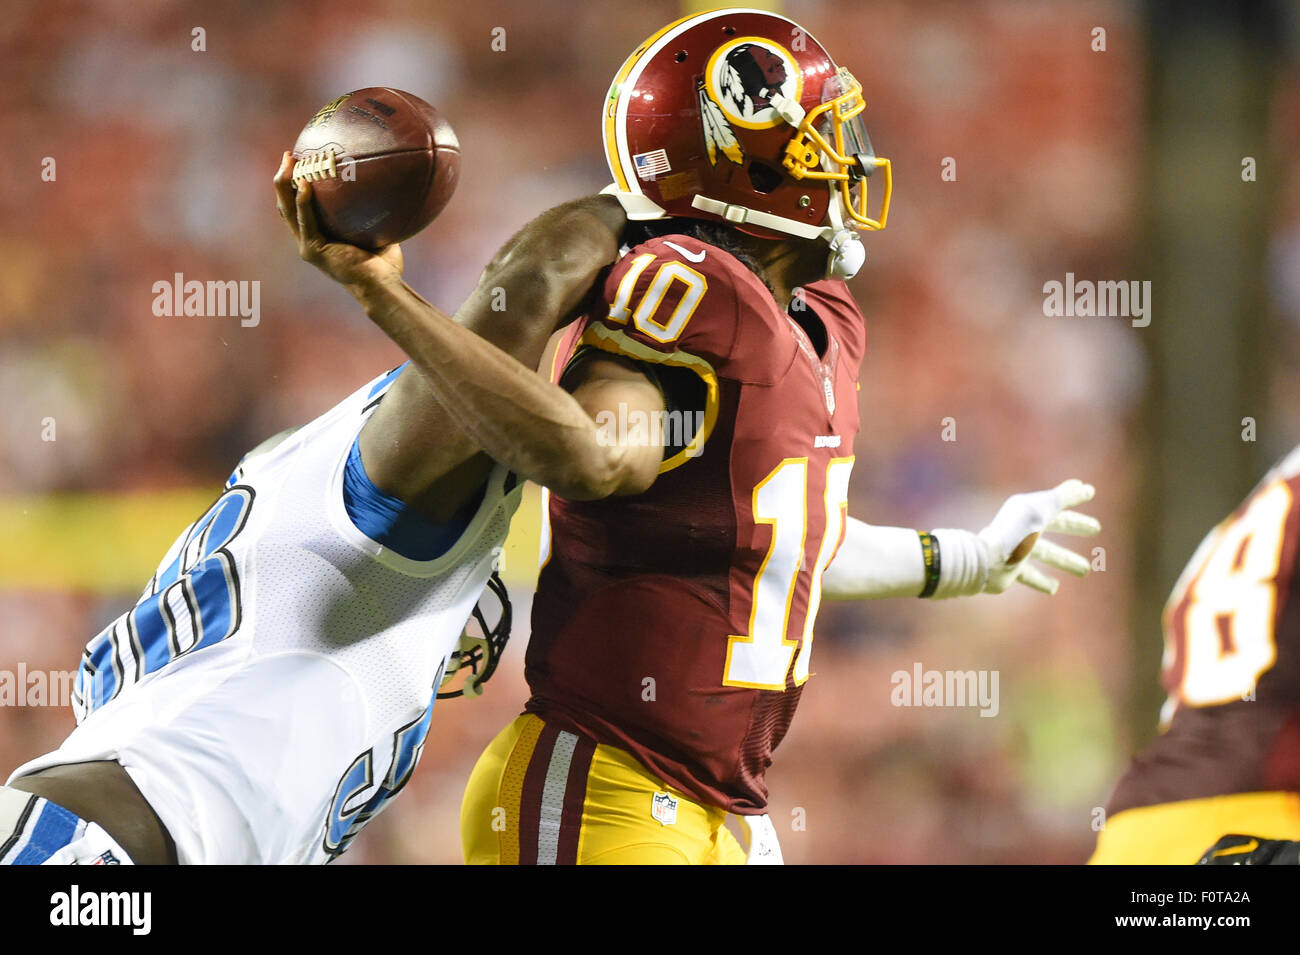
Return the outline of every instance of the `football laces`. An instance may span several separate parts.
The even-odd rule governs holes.
[[[296,182],[303,180],[317,181],[328,178],[338,178],[337,162],[333,146],[317,152],[307,154],[295,163],[292,174],[292,179]]]

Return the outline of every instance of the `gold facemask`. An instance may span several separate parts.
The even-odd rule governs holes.
[[[829,181],[840,196],[844,212],[857,224],[869,230],[879,230],[885,228],[892,191],[892,174],[890,160],[875,156],[862,121],[858,118],[865,108],[861,85],[846,68],[841,67],[824,85],[821,104],[806,114],[786,147],[783,165],[792,178]],[[882,195],[878,218],[873,218],[868,211],[868,179],[878,169],[883,171]],[[824,159],[830,168],[822,168]]]

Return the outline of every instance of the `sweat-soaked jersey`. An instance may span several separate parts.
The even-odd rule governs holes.
[[[1164,613],[1165,646],[1162,679],[1169,696],[1162,714],[1162,735],[1136,758],[1118,784],[1106,810],[1111,814],[1135,807],[1228,794],[1281,791],[1300,792],[1300,575],[1297,560],[1300,532],[1300,446],[1268,473],[1238,509],[1207,535],[1178,580]]]
[[[842,539],[858,418],[857,377],[865,346],[865,321],[843,282],[817,282],[800,291],[790,309],[809,309],[826,331],[822,352],[751,271],[726,252],[691,237],[672,235],[642,243],[626,253],[605,281],[603,301],[569,330],[556,357],[556,380],[576,350],[589,346],[694,382],[698,403],[675,401],[662,422],[621,411],[596,418],[612,440],[654,439],[657,426],[670,447],[653,487],[639,495],[576,503],[552,494],[525,670],[532,694],[526,709],[560,726],[627,750],[672,788],[738,813],[762,813],[768,797],[764,774],[787,729],[808,676],[821,576]]]

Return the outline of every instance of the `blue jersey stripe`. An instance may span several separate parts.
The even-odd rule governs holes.
[[[78,672],[78,693],[92,711],[113,696],[117,690],[118,680],[113,660],[117,650],[111,638],[111,634],[116,622],[98,636],[88,647],[88,660],[84,656]]]
[[[29,841],[14,861],[14,865],[35,865],[43,863],[60,849],[72,842],[80,819],[77,815],[56,804],[46,801],[40,814],[30,829]]]
[[[171,654],[168,637],[168,627],[163,612],[164,598],[167,591],[162,591],[158,595],[148,598],[133,611],[136,632],[144,653],[144,664],[141,671],[146,674],[153,672],[165,665],[170,660]]]
[[[444,524],[436,524],[416,512],[400,499],[382,491],[370,480],[362,462],[358,437],[354,441],[344,468],[343,483],[343,500],[346,512],[355,527],[371,539],[406,558],[414,560],[432,560],[446,554],[462,536],[482,503],[486,490],[486,483]]]
[[[367,399],[372,398],[388,387],[405,368],[409,363],[409,361],[401,364],[391,371],[386,374],[373,385],[367,396]]]
[[[196,650],[213,645],[225,639],[233,630],[232,610],[233,606],[228,574],[234,571],[226,569],[224,555],[219,555],[214,559],[206,561],[191,573],[190,578],[200,623],[195,628],[202,634],[192,649]]]

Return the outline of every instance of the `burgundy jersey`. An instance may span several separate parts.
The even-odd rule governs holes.
[[[1164,613],[1165,640],[1163,682],[1169,696],[1162,714],[1162,735],[1133,761],[1111,798],[1108,812],[1173,801],[1239,793],[1300,790],[1300,573],[1296,572],[1300,536],[1300,451],[1298,447],[1264,478],[1243,504],[1205,538],[1176,585]]]
[[[532,696],[526,708],[550,722],[627,750],[674,789],[738,813],[759,813],[766,803],[765,769],[786,732],[808,675],[821,576],[842,539],[854,439],[858,428],[857,377],[865,346],[865,321],[843,282],[819,282],[806,287],[791,306],[810,310],[825,328],[824,342],[811,321],[821,351],[753,273],[728,253],[693,238],[674,234],[635,246],[619,261],[604,285],[604,301],[576,323],[559,347],[557,373],[577,350],[589,346],[636,360],[657,375],[686,375],[700,396],[699,407],[673,407],[668,414],[687,416],[689,444],[667,455],[655,484],[644,494],[580,503],[549,495],[548,525],[525,669]],[[642,421],[606,422],[634,440]],[[671,441],[675,422],[663,424]]]

